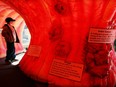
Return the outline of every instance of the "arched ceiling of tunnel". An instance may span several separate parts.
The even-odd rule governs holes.
[[[54,20],[58,22],[59,21],[64,21],[57,18],[65,16],[69,16],[69,18],[70,22],[71,20],[70,17],[74,18],[75,19],[71,21],[73,21],[78,21],[78,24],[76,24],[81,26],[82,22],[89,22],[87,23],[91,26],[89,27],[99,27],[106,28],[107,26],[107,22],[112,20],[112,15],[114,12],[116,8],[115,0],[95,0],[97,1],[91,0],[57,0],[23,0],[18,0],[11,2],[13,1],[7,0],[0,0],[7,4],[11,6],[14,9],[24,18],[27,25],[33,37],[35,31],[38,32],[35,29],[37,25],[38,27],[38,29],[44,27],[42,26],[48,25],[45,27],[50,27],[52,22],[54,21]],[[60,5],[61,3],[61,7]],[[62,8],[63,6],[63,10]],[[38,25],[39,23],[39,27]],[[74,12],[71,12],[72,11]]]
[[[108,25],[106,25],[109,20],[111,20],[111,16],[116,8],[115,1],[116,0],[96,0],[98,1],[90,0],[82,0],[84,1],[77,0],[79,1],[73,0],[64,0],[62,4],[63,5],[64,5],[66,9],[65,8],[64,13],[62,12],[63,15],[68,14],[68,13],[65,12],[69,12],[69,14],[71,14],[70,11],[72,9],[75,10],[77,9],[76,13],[74,14],[79,16],[78,20],[82,20],[82,19],[84,20],[89,18],[90,15],[91,17],[91,22],[93,26],[98,27],[102,26],[106,27]],[[26,19],[27,22],[29,20],[34,21],[34,19],[40,19],[42,21],[39,17],[37,18],[37,16],[40,16],[46,13],[50,18],[51,16],[51,20],[54,20],[54,14],[52,14],[54,11],[54,9],[51,9],[55,3],[57,3],[58,0],[33,0],[35,1],[30,0],[26,1],[28,0],[22,0],[12,1],[14,2],[7,0],[0,0],[6,3],[9,4],[7,5],[2,3],[1,1],[1,10],[8,8],[6,9],[10,11],[8,11],[7,11],[6,15],[10,13],[12,17],[12,14],[14,15],[13,11],[12,10],[9,6],[7,6],[10,5],[14,9],[22,15],[24,19]],[[26,14],[30,15],[31,16],[30,19],[28,15],[28,18]],[[33,15],[33,20],[31,20],[31,18]],[[56,8],[57,12],[59,9]],[[66,2],[68,4],[63,4]],[[75,2],[78,2],[76,5]],[[70,7],[67,5],[70,4]],[[16,13],[17,17],[19,16]],[[37,11],[36,13],[33,11]],[[82,13],[79,12],[82,11]],[[57,14],[56,11],[55,14]],[[70,8],[71,6],[71,9],[69,9]],[[12,13],[10,12],[12,11]],[[29,24],[28,26],[30,26]],[[82,10],[79,10],[80,9]]]
[[[0,28],[2,28],[2,27],[5,22],[5,18],[7,17],[11,17],[15,19],[16,19],[16,21],[14,25],[16,29],[17,29],[22,26],[22,23],[24,27],[24,21],[22,17],[11,7],[7,4],[6,4],[1,1],[0,2]]]

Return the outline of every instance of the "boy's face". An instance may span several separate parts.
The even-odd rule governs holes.
[[[10,21],[9,24],[12,25],[14,24],[14,21]]]

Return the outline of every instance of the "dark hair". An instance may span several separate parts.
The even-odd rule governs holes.
[[[8,23],[11,21],[16,21],[10,17],[8,17],[4,20]]]

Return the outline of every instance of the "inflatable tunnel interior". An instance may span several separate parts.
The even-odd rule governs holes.
[[[112,87],[116,86],[116,63],[115,48],[116,42],[115,44],[116,26],[116,0],[0,0],[0,28],[4,25],[4,20],[7,16],[11,16],[17,20],[15,24],[19,36],[21,39],[21,34],[25,24],[27,25],[31,34],[31,41],[28,49],[26,53],[22,59],[19,64],[20,69],[28,76],[33,79],[37,81],[45,82],[49,83],[53,87],[85,87]],[[3,51],[0,51],[0,57],[5,51],[5,47],[3,39],[0,39],[0,49]],[[21,44],[16,45],[17,51],[20,51],[24,49]]]

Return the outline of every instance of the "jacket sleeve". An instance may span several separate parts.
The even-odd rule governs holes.
[[[3,26],[2,35],[4,37],[6,41],[10,42],[10,37],[11,39],[10,34],[7,29],[7,26]]]
[[[8,27],[4,26],[2,32],[2,36],[6,38],[8,38],[9,32],[8,34],[7,28]]]

